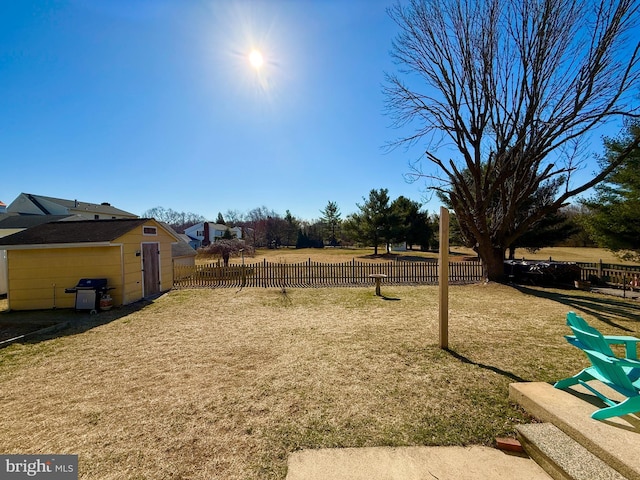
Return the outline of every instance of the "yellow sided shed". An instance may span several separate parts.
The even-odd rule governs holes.
[[[0,249],[7,249],[7,274],[8,306],[10,310],[24,310],[58,308],[74,308],[75,296],[64,291],[71,288],[84,278],[107,278],[114,305],[123,305],[156,295],[173,287],[172,244],[180,240],[172,230],[153,219],[114,219],[46,223],[0,239]]]

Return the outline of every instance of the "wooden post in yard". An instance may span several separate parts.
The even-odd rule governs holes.
[[[440,207],[439,232],[439,260],[438,264],[439,284],[439,345],[441,349],[448,349],[448,295],[449,273],[449,211],[444,207]]]

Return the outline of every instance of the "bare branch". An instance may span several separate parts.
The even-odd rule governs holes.
[[[425,143],[425,160],[443,175],[413,170],[411,174],[414,180],[422,176],[443,182],[436,189],[449,195],[456,214],[472,224],[465,226],[488,255],[506,249],[517,234],[576,195],[590,188],[607,176],[606,168],[582,185],[572,186],[573,173],[581,162],[578,147],[595,128],[616,117],[640,114],[634,94],[640,83],[640,42],[630,36],[640,17],[640,3],[635,0],[409,0],[407,5],[398,3],[388,11],[401,30],[393,44],[393,56],[406,83],[397,75],[388,75],[385,89],[387,111],[397,126],[416,126],[414,133],[396,140],[392,146]],[[558,191],[563,190],[554,200],[547,195],[537,209],[524,208],[541,188]],[[457,155],[452,158],[440,148],[444,138],[456,147]]]

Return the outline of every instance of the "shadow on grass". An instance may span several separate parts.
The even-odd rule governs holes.
[[[375,254],[363,255],[356,258],[358,258],[373,260],[394,261],[403,262],[419,262],[432,263],[437,262],[437,258],[417,255],[410,255],[394,253],[383,253],[379,254]]]
[[[382,299],[386,301],[398,301],[402,300],[400,298],[390,297],[382,296]]]
[[[529,382],[530,380],[523,379],[523,378],[511,372],[509,372],[493,366],[475,362],[468,358],[450,349],[446,348],[445,351],[458,360],[466,364],[473,365],[493,372],[519,383],[522,382]]]
[[[77,311],[73,309],[62,309],[27,311],[0,311],[0,348],[6,347],[14,343],[29,344],[34,344],[54,338],[82,333],[99,326],[107,324],[140,310],[153,303],[153,299],[146,299],[124,306],[114,308],[94,314],[84,311]]]
[[[527,295],[531,295],[540,298],[552,300],[565,305],[571,310],[580,310],[607,324],[628,332],[633,331],[615,322],[615,317],[628,319],[636,322],[640,321],[640,304],[632,302],[628,300],[619,300],[614,297],[608,298],[592,295],[589,296],[577,294],[572,290],[568,290],[564,292],[540,290],[520,285],[513,285],[513,288]]]

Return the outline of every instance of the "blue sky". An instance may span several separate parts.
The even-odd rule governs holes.
[[[328,201],[336,201],[344,217],[351,213],[372,188],[388,188],[392,199],[402,195],[426,204],[424,185],[405,182],[409,162],[420,158],[420,149],[385,151],[384,145],[398,136],[384,112],[383,73],[395,70],[389,54],[396,27],[385,11],[393,0],[280,0],[258,1],[206,0],[0,0],[0,200],[8,204],[21,192],[100,203],[106,201],[119,208],[138,214],[155,206],[196,213],[212,219],[230,209],[244,212],[263,205],[283,215],[288,208],[295,217],[308,220],[317,219]],[[247,62],[253,48],[261,49],[266,63],[257,71]],[[433,200],[425,206],[433,213],[440,205]]]

